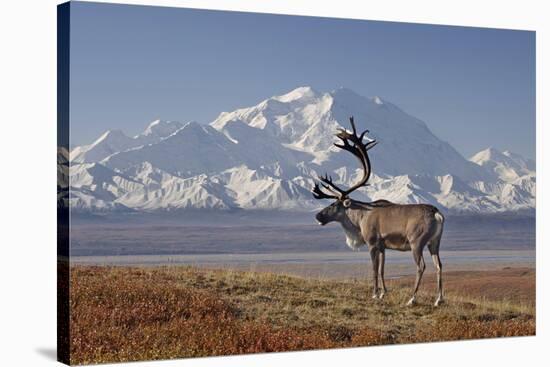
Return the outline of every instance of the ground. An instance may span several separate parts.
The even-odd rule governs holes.
[[[338,280],[305,278],[264,272],[207,269],[185,266],[137,267],[78,266],[70,267],[70,339],[71,363],[81,364],[126,361],[329,348],[529,335],[535,335],[535,271],[528,268],[504,268],[498,271],[452,272],[445,273],[446,304],[434,308],[435,286],[433,276],[426,276],[416,306],[408,307],[404,305],[410,296],[412,279],[407,277],[387,281],[389,292],[384,300],[372,300],[370,283],[365,279]]]

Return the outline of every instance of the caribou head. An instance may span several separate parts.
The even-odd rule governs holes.
[[[316,219],[321,226],[333,221],[342,222],[345,218],[347,209],[360,205],[363,206],[368,204],[352,200],[349,196],[352,192],[361,187],[366,186],[371,174],[371,166],[367,151],[377,144],[377,141],[372,139],[365,143],[363,141],[366,135],[370,132],[366,130],[359,134],[357,132],[353,117],[350,117],[350,122],[352,129],[351,133],[341,127],[336,135],[341,140],[341,144],[334,143],[335,146],[351,153],[358,158],[363,170],[363,174],[360,180],[355,184],[346,190],[339,187],[333,182],[332,177],[327,174],[318,177],[324,190],[316,183],[312,191],[314,198],[319,199],[332,199],[337,200],[330,205],[322,210],[316,215]]]

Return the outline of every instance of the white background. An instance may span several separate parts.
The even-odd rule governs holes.
[[[0,13],[0,161],[0,231],[0,366],[30,366],[55,365],[56,331],[56,166],[56,1],[47,0],[27,1],[2,1]],[[547,115],[549,76],[549,23],[544,1],[429,1],[425,0],[403,1],[353,1],[257,0],[181,1],[127,1],[123,2],[308,15],[536,30],[537,34],[537,182],[537,337],[378,347],[312,352],[304,352],[138,363],[131,366],[277,366],[302,365],[330,366],[346,364],[371,365],[382,363],[386,365],[461,366],[532,366],[547,363],[550,338],[548,287],[548,252],[545,248],[549,233],[548,226],[548,165],[544,158],[550,156],[548,129],[542,123]]]

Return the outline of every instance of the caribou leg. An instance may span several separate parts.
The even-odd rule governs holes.
[[[372,298],[377,298],[379,289],[378,286],[378,273],[379,265],[378,248],[374,247],[370,249],[370,252],[373,269],[373,294]]]
[[[413,294],[411,299],[407,303],[407,305],[414,305],[416,302],[416,294],[418,290],[422,277],[423,273],[425,269],[425,264],[422,252],[423,248],[422,246],[412,247],[413,257],[417,266],[416,279]]]
[[[381,291],[378,298],[382,299],[387,291],[387,289],[385,285],[384,273],[385,259],[385,252],[383,249],[379,251],[379,273],[381,284]]]
[[[445,301],[443,299],[442,277],[442,265],[438,253],[435,253],[431,255],[432,257],[433,262],[436,268],[437,275],[437,279],[438,295],[436,300],[434,306],[438,306]]]

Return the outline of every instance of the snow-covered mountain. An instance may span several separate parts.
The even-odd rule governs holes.
[[[471,161],[494,172],[499,178],[507,182],[513,181],[522,176],[531,174],[535,172],[535,162],[532,160],[524,158],[518,154],[507,151],[501,152],[492,147],[479,152],[470,158]]]
[[[133,148],[156,143],[176,132],[178,130],[183,127],[183,123],[157,120],[149,124],[145,130],[140,134],[132,138],[128,137],[121,130],[108,130],[90,145],[80,146],[71,150],[70,154],[71,162],[80,163],[93,162],[97,162],[113,154],[128,150]]]
[[[91,144],[74,148],[70,153],[70,204],[72,208],[91,211],[126,210],[148,211],[199,208],[226,210],[234,208],[252,209],[311,210],[327,204],[312,198],[310,191],[318,174],[329,171],[337,184],[350,185],[361,173],[355,158],[333,146],[337,129],[348,126],[349,116],[354,116],[359,129],[370,129],[369,137],[379,140],[378,146],[370,152],[374,174],[368,187],[362,188],[353,194],[356,199],[371,200],[383,198],[401,203],[428,202],[450,211],[463,212],[492,212],[530,210],[534,209],[536,183],[534,162],[513,153],[487,149],[467,160],[450,145],[433,134],[426,124],[379,97],[365,98],[348,89],[342,88],[326,93],[319,93],[308,87],[301,87],[283,95],[270,98],[254,106],[222,113],[209,124],[154,121],[140,134],[131,138],[116,130],[109,130]]]
[[[425,123],[409,115],[391,103],[384,101],[379,97],[365,98],[346,88],[341,88],[331,92],[321,94],[308,87],[302,87],[282,96],[270,98],[253,107],[240,109],[230,113],[223,113],[210,125],[236,141],[247,139],[231,128],[239,121],[262,131],[267,135],[274,138],[284,145],[295,150],[307,152],[313,156],[312,162],[320,164],[331,169],[336,169],[343,166],[355,167],[348,163],[350,157],[342,153],[332,145],[335,131],[342,126],[349,127],[348,117],[353,116],[359,129],[370,129],[371,135],[381,143],[370,153],[377,174],[394,175],[406,174],[413,175],[418,174],[441,175],[453,173],[469,180],[491,178],[486,171],[466,160],[453,148],[447,143],[440,140],[429,130]]]

